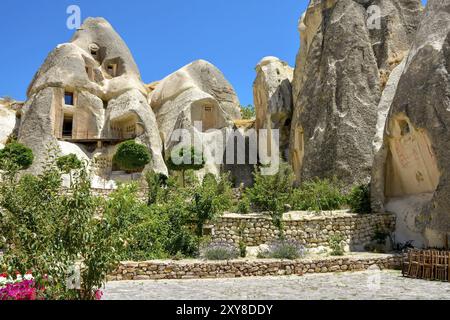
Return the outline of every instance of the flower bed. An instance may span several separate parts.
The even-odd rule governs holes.
[[[37,285],[33,275],[29,272],[24,276],[16,274],[15,278],[8,274],[4,273],[0,275],[0,300],[40,300],[44,298],[45,287]]]
[[[46,286],[38,284],[32,273],[28,272],[23,276],[17,272],[14,277],[5,273],[0,274],[0,301],[11,301],[15,300],[19,301],[34,300],[50,300],[53,298],[48,296],[46,290]],[[96,290],[94,296],[95,294],[95,300],[101,300],[104,293],[100,290]],[[48,278],[44,275],[44,279]]]

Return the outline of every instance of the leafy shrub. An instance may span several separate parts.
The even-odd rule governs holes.
[[[115,227],[120,231],[120,237],[126,241],[126,246],[121,249],[120,256],[122,260],[135,260],[164,259],[179,254],[186,256],[195,256],[198,252],[198,239],[192,229],[194,219],[185,199],[186,195],[183,190],[179,192],[176,186],[169,179],[166,189],[162,189],[162,193],[157,202],[149,206],[139,201],[137,184],[123,184],[111,195],[106,208],[107,212],[114,212],[122,218]]]
[[[33,153],[31,149],[17,142],[13,142],[6,145],[4,149],[0,150],[0,169],[5,170],[9,170],[13,168],[19,170],[23,170],[29,168],[33,162],[34,158]]]
[[[259,255],[260,258],[264,258],[283,259],[293,260],[301,258],[305,256],[306,252],[305,247],[295,240],[288,240],[284,239],[282,240],[278,240],[271,243],[266,251],[261,252]]]
[[[113,162],[122,170],[131,173],[142,171],[147,164],[151,162],[151,156],[147,148],[143,145],[136,143],[133,139],[122,143],[119,145],[116,153],[113,158]]]
[[[181,171],[182,175],[183,187],[186,185],[185,180],[185,172],[188,170],[199,170],[203,168],[205,164],[205,160],[203,154],[200,150],[197,150],[193,147],[189,147],[182,146],[176,148],[172,151],[167,163],[168,169],[175,171]]]
[[[249,105],[245,107],[243,106],[241,106],[241,115],[243,120],[251,120],[255,118],[256,118],[256,114],[254,106],[250,105]]]
[[[285,163],[281,163],[278,173],[274,175],[262,175],[260,171],[255,172],[254,177],[254,184],[252,188],[247,189],[247,195],[252,205],[256,207],[258,210],[270,213],[275,224],[282,232],[282,217],[286,210],[286,204],[288,204],[291,198],[295,177],[291,168],[291,166]]]
[[[166,187],[168,182],[168,177],[163,174],[157,173],[154,172],[154,171],[150,171],[146,173],[145,177],[148,189],[148,202],[147,200],[148,205],[151,205],[157,202],[162,190],[162,188]]]
[[[245,258],[247,255],[247,246],[245,242],[244,241],[240,241],[239,244],[239,248],[240,256],[241,258]]]
[[[202,183],[193,189],[192,201],[189,209],[191,212],[197,223],[197,236],[203,236],[203,227],[206,221],[210,221],[216,218],[220,214],[231,207],[231,185],[229,181],[227,181],[228,176],[222,176],[219,183],[213,175],[206,175]]]
[[[68,174],[69,173],[73,170],[77,170],[82,168],[82,163],[77,157],[75,154],[71,154],[64,156],[60,157],[56,160],[56,164],[59,169],[64,173]]]
[[[331,253],[329,253],[333,256],[343,256],[345,252],[344,247],[344,238],[343,236],[339,234],[335,234],[329,238],[329,245],[331,249]]]
[[[365,184],[367,185],[362,185],[354,188],[348,197],[348,203],[352,211],[352,212],[361,214],[366,213],[371,213],[372,211],[371,207],[370,190],[370,184]]]
[[[92,196],[87,171],[83,167],[76,175],[68,193],[61,192],[61,172],[57,169],[53,156],[42,174],[38,176],[26,175],[19,178],[14,170],[3,173],[7,178],[0,186],[0,228],[5,246],[4,255],[0,269],[10,274],[17,271],[24,275],[29,270],[33,270],[38,286],[44,282],[43,275],[49,275],[45,294],[52,299],[95,299],[96,290],[102,286],[107,274],[117,268],[118,258],[115,248],[120,248],[122,243],[113,226],[122,219],[113,211],[104,211],[104,200]],[[81,291],[68,287],[66,280],[74,265],[82,261],[81,278]],[[103,212],[101,219],[98,215]]]
[[[294,190],[291,200],[292,206],[294,210],[324,211],[341,209],[345,205],[346,201],[345,197],[341,192],[341,187],[336,178],[329,181],[329,179],[315,179],[304,182],[299,189]]]
[[[226,242],[211,242],[201,248],[200,252],[203,259],[210,260],[230,260],[238,258],[240,253],[238,249],[234,246]]]
[[[237,207],[237,209],[238,213],[243,214],[248,214],[250,211],[250,202],[249,198],[245,195],[239,200]]]

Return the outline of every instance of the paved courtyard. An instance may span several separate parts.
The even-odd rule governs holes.
[[[331,300],[360,300],[406,299],[410,300],[437,299],[450,300],[450,283],[433,282],[403,278],[399,271],[381,271],[373,270],[363,272],[314,274],[302,276],[220,279],[186,280],[134,281],[110,282],[106,285],[104,299],[109,300],[318,300],[322,299]]]

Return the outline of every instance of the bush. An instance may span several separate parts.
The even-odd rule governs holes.
[[[68,174],[73,170],[77,170],[82,168],[82,163],[77,157],[75,154],[71,154],[64,156],[60,157],[56,160],[56,164],[59,169],[64,173]]]
[[[245,242],[244,241],[240,241],[239,244],[239,248],[240,256],[241,258],[245,258],[247,255],[247,246]]]
[[[291,200],[291,203],[294,210],[323,211],[342,209],[346,202],[346,198],[342,194],[340,185],[336,179],[328,180],[330,179],[314,179],[309,181],[304,182],[299,189],[294,190]]]
[[[0,270],[11,274],[17,271],[25,275],[30,269],[35,276],[36,284],[42,285],[44,280],[43,276],[48,275],[45,295],[52,299],[95,299],[97,290],[102,286],[107,275],[117,267],[118,257],[116,248],[120,248],[122,244],[114,226],[122,218],[113,211],[105,211],[104,200],[94,197],[91,193],[90,184],[87,173],[84,168],[78,172],[68,192],[62,192],[61,181],[61,173],[56,167],[55,161],[51,160],[45,167],[44,171],[40,176],[25,175],[19,178],[14,171],[5,173],[8,177],[0,186],[0,224],[5,248]],[[81,289],[71,288],[66,281],[77,262],[81,262]],[[100,212],[104,212],[100,219]]]
[[[211,260],[230,260],[238,258],[240,253],[238,249],[234,246],[226,242],[212,242],[202,247],[200,251],[202,259]]]
[[[289,204],[291,197],[295,178],[291,166],[285,163],[281,163],[278,173],[274,175],[262,175],[260,171],[257,171],[254,175],[254,184],[252,188],[247,189],[247,195],[252,205],[256,207],[258,210],[270,213],[275,224],[282,232],[282,217],[286,210],[286,204]]]
[[[241,115],[243,120],[251,120],[256,118],[256,115],[254,106],[250,105],[249,105],[245,107],[243,106],[241,106]]]
[[[248,214],[250,211],[250,201],[246,195],[244,195],[240,200],[238,203],[237,208],[238,213],[243,214]]]
[[[203,227],[205,222],[213,220],[220,214],[229,209],[232,205],[231,196],[231,185],[226,175],[221,177],[219,183],[213,175],[206,175],[202,183],[193,189],[193,194],[191,203],[189,209],[196,221],[197,225],[197,236],[203,236]]]
[[[139,172],[143,170],[147,164],[151,162],[151,156],[147,148],[143,145],[136,143],[133,139],[122,143],[119,145],[116,153],[113,158],[113,162],[121,169],[129,173]]]
[[[272,242],[267,250],[260,253],[258,257],[263,258],[284,259],[293,260],[298,259],[304,257],[306,253],[305,247],[297,241],[293,240],[277,240],[279,241]]]
[[[166,187],[168,182],[168,178],[165,174],[155,173],[154,171],[150,171],[146,173],[145,177],[148,189],[148,202],[147,200],[148,205],[151,205],[157,202],[160,195],[162,191],[162,188]]]
[[[107,212],[114,212],[121,217],[120,224],[115,226],[120,231],[120,235],[127,243],[120,253],[121,260],[131,260],[135,261],[157,259],[165,259],[178,254],[186,256],[195,256],[198,252],[198,239],[192,228],[194,218],[188,208],[189,203],[184,200],[186,195],[182,189],[179,193],[177,188],[169,179],[166,189],[160,189],[163,191],[157,202],[149,206],[139,201],[137,184],[122,185],[111,195],[108,203]]]
[[[372,213],[371,205],[370,192],[370,184],[365,184],[367,185],[362,185],[354,188],[348,197],[348,203],[352,211],[352,212],[361,214],[368,213]]]
[[[4,149],[0,150],[0,169],[5,170],[9,170],[13,168],[20,170],[24,170],[29,168],[33,162],[34,158],[33,153],[31,149],[17,142],[13,142],[6,145]]]
[[[331,253],[329,253],[333,256],[343,256],[345,252],[344,247],[344,239],[342,235],[338,234],[337,234],[330,237],[328,242],[331,249]]]

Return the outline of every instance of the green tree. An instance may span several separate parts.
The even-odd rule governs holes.
[[[24,170],[30,167],[33,162],[34,158],[33,153],[31,149],[17,142],[12,142],[7,144],[4,149],[0,150],[0,169],[5,170],[9,170],[13,169],[18,170]]]
[[[168,160],[167,164],[170,170],[177,171],[181,171],[182,175],[182,183],[184,188],[186,186],[185,179],[185,172],[188,170],[199,170],[204,168],[205,162],[203,154],[201,151],[197,150],[193,147],[187,147],[183,146],[177,148],[172,151],[171,155]]]
[[[75,154],[70,154],[68,155],[59,157],[56,161],[57,166],[63,173],[68,174],[73,170],[77,170],[82,168],[82,163],[77,157]]]
[[[142,171],[145,167],[151,160],[151,156],[147,148],[143,145],[136,143],[133,139],[122,143],[119,145],[116,153],[113,158],[113,162],[122,170],[126,171],[128,173],[133,173]]]

